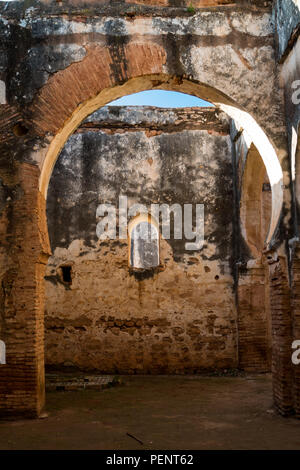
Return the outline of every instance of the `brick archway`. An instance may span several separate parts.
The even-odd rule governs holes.
[[[149,73],[149,63],[143,59],[140,65],[135,58],[132,68],[132,76],[121,85],[113,85],[107,88],[108,81],[103,81],[104,89],[92,97],[91,92],[95,87],[92,82],[90,87],[85,87],[85,92],[77,87],[72,81],[79,75],[83,73],[78,65],[75,73],[65,70],[57,80],[49,83],[50,91],[47,87],[40,95],[40,100],[34,104],[34,117],[33,121],[36,125],[37,132],[42,132],[42,127],[56,133],[50,144],[49,148],[40,161],[41,176],[39,182],[39,189],[42,196],[46,199],[48,186],[52,171],[59,154],[68,138],[86,117],[109,102],[126,95],[146,90],[157,89],[177,91],[193,95],[211,102],[224,111],[243,129],[247,129],[248,139],[253,142],[260,154],[266,168],[272,190],[272,208],[270,225],[266,240],[267,245],[271,243],[280,218],[283,201],[283,174],[277,153],[272,142],[250,114],[228,97],[218,90],[199,82],[190,79],[179,77],[173,77],[165,73]],[[59,90],[63,90],[69,87],[78,91],[78,94],[70,95],[71,103],[57,99],[56,89],[59,85]],[[155,47],[153,51],[149,48],[149,58],[155,55],[159,59],[153,70],[164,69],[164,53]],[[67,118],[66,111],[72,108],[72,104],[74,108]],[[90,76],[88,66],[85,71],[88,77]],[[64,109],[60,110],[61,103],[65,104]],[[52,116],[58,116],[60,119],[52,119]],[[141,46],[144,52],[146,46]],[[47,115],[50,121],[46,123]]]
[[[248,151],[242,177],[241,188],[240,215],[242,235],[250,249],[253,257],[257,258],[261,257],[264,248],[264,244],[270,221],[270,187],[265,166],[259,153],[253,144],[252,144]]]
[[[128,44],[123,49],[124,57],[121,62],[119,57],[117,67],[110,49],[98,46],[91,47],[84,59],[53,75],[39,92],[28,112],[31,134],[43,140],[44,146],[32,151],[32,159],[37,164],[25,163],[18,168],[18,179],[22,187],[23,195],[14,207],[15,221],[15,238],[12,252],[15,265],[19,267],[12,270],[11,275],[14,279],[7,308],[11,315],[7,323],[6,343],[7,347],[7,364],[0,369],[0,407],[2,414],[26,414],[30,416],[38,416],[44,405],[44,366],[43,337],[44,289],[43,284],[44,270],[50,250],[46,226],[45,205],[48,183],[56,160],[67,139],[87,116],[100,107],[116,98],[143,90],[160,89],[179,91],[195,95],[212,102],[221,108],[246,129],[264,159],[273,191],[273,203],[272,220],[267,242],[271,242],[280,217],[283,198],[282,185],[282,170],[274,147],[266,134],[247,110],[216,88],[202,83],[190,77],[178,76],[169,73],[164,48],[155,44]]]

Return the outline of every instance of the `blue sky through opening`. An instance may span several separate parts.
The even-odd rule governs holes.
[[[210,103],[205,101],[194,96],[178,92],[161,90],[149,90],[125,96],[109,103],[108,106],[151,106],[167,108],[172,108],[197,107],[205,107],[214,106]]]

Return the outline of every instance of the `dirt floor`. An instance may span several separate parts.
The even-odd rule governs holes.
[[[282,418],[272,410],[271,376],[267,375],[241,377],[159,376],[141,376],[123,377],[124,385],[99,391],[90,390],[71,392],[56,391],[47,393],[47,411],[49,415],[46,419],[0,422],[0,449],[113,449],[117,450],[146,449],[166,450],[171,449],[300,449],[300,421],[293,418]],[[130,434],[141,440],[142,444],[126,434]]]

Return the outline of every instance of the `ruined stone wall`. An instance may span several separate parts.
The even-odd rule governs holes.
[[[282,87],[284,91],[287,134],[289,147],[290,171],[290,178],[293,191],[293,195],[294,215],[289,235],[293,238],[293,233],[298,232],[297,221],[299,217],[300,183],[300,150],[298,142],[300,114],[300,52],[299,27],[300,15],[299,2],[296,0],[289,0],[285,2],[278,0],[275,4],[273,16],[276,23],[277,54],[280,65],[280,78]]]
[[[273,145],[266,154],[277,168],[278,179],[273,179],[272,226],[272,246],[276,246],[284,257],[291,223],[289,163],[288,159],[282,93],[278,78],[278,65],[275,59],[274,34],[276,27],[270,1],[232,2],[201,0],[189,9],[185,0],[162,5],[147,0],[142,4],[112,2],[48,1],[31,0],[24,2],[0,3],[0,111],[2,120],[0,128],[1,230],[1,263],[0,334],[7,347],[7,364],[0,368],[0,413],[26,413],[36,416],[43,406],[44,387],[43,378],[43,267],[49,251],[44,209],[48,182],[57,156],[68,138],[88,115],[117,97],[147,89],[169,89],[190,93],[208,100],[223,108],[234,119],[238,115],[250,130],[256,122],[258,132],[252,132],[253,139],[263,131]],[[274,232],[282,205],[282,195],[284,202],[280,230]],[[284,375],[276,368],[278,382],[285,389]],[[290,349],[289,338],[284,336],[284,347]],[[286,355],[280,367],[287,368]],[[280,360],[280,346],[276,350]]]
[[[235,122],[231,122],[231,135],[233,143],[234,177],[236,197],[236,230],[238,234],[239,243],[234,245],[238,283],[237,291],[238,329],[238,344],[239,366],[245,370],[268,371],[271,367],[271,317],[269,299],[268,275],[263,255],[270,219],[272,200],[271,190],[266,173],[266,169],[259,153],[247,135],[246,131]]]
[[[46,275],[46,365],[70,365],[107,372],[138,373],[190,372],[213,368],[237,367],[237,330],[232,258],[233,228],[233,172],[228,120],[225,115],[212,109],[165,110],[152,108],[113,108],[102,109],[88,118],[68,141],[59,158],[50,181],[47,206],[48,225],[53,255],[49,260]],[[139,276],[130,272],[128,265],[128,247],[126,241],[115,240],[99,241],[96,235],[96,210],[99,203],[118,203],[118,195],[125,195],[129,198],[128,206],[138,202],[150,207],[150,203],[205,204],[205,246],[198,252],[185,251],[185,240],[161,240],[161,266],[158,272]],[[63,283],[61,265],[70,265],[72,270],[72,283]]]

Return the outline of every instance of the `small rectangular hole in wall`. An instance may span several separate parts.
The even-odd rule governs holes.
[[[72,283],[72,270],[71,266],[61,266],[62,278],[63,282],[70,284]]]
[[[263,183],[262,190],[264,192],[269,192],[271,191],[271,187],[270,183]]]

